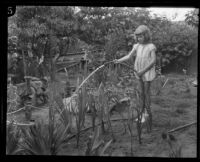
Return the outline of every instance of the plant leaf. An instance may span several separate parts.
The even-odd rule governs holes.
[[[110,145],[112,142],[112,140],[110,140],[110,141],[105,144],[107,145],[104,145],[104,146],[101,150],[99,154],[101,157],[103,155],[106,150]]]
[[[92,151],[96,150],[97,149],[103,144],[103,140],[96,140],[95,139],[94,144],[92,147]]]

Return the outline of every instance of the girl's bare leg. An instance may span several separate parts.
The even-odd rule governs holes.
[[[144,84],[145,94],[145,107],[149,116],[149,126],[151,132],[152,124],[152,120],[151,105],[150,92],[150,88],[151,82],[150,81],[146,81]]]
[[[144,113],[145,107],[145,87],[144,82],[141,78],[140,83],[140,92],[142,103],[142,107],[141,105],[142,108],[141,113]]]

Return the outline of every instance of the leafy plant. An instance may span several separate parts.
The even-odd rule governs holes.
[[[169,157],[174,158],[180,158],[182,155],[182,146],[178,144],[178,142],[176,138],[171,134],[166,133],[162,133],[162,139],[166,142],[169,147]]]
[[[98,116],[101,123],[101,128],[103,133],[105,133],[104,118],[106,112],[105,112],[107,107],[106,106],[106,101],[104,93],[104,85],[101,81],[101,83],[98,89],[98,100],[96,105],[97,105]]]
[[[58,111],[59,115],[59,119],[64,126],[65,128],[69,126],[69,131],[71,130],[72,124],[70,120],[71,120],[71,114],[68,110],[68,109],[64,107],[63,101],[61,96],[59,95],[57,96],[55,96],[56,106],[56,110]]]
[[[128,107],[129,109],[130,104],[128,103],[130,103],[130,99],[126,97],[127,98],[124,98],[120,100],[116,100],[115,104],[111,107],[110,111],[110,115],[114,114],[113,113],[113,112],[117,112],[121,117],[122,119],[126,119],[125,118],[123,114],[124,110],[125,112]],[[123,120],[124,130],[125,130],[124,133],[126,133],[126,125],[124,121]]]
[[[6,154],[9,155],[14,155],[18,154],[20,150],[19,145],[20,135],[20,131],[18,127],[16,126],[14,126],[14,125],[12,122],[8,124],[6,128]]]
[[[69,134],[69,128],[70,128],[68,123],[65,119],[64,114],[61,118],[61,122],[56,121],[55,114],[55,105],[54,103],[55,97],[58,92],[57,93],[55,82],[51,82],[50,87],[50,92],[49,97],[50,95],[49,114],[49,121],[48,123],[44,123],[44,121],[40,121],[34,124],[36,125],[33,126],[26,130],[22,129],[24,142],[20,144],[21,151],[22,149],[25,154],[32,155],[56,155],[63,150],[63,147],[68,140]]]
[[[90,92],[88,99],[88,105],[90,112],[91,110],[91,115],[92,129],[94,132],[95,128],[95,123],[97,115],[97,111],[95,105],[95,98],[93,94],[91,93]]]
[[[174,150],[171,150],[170,154],[169,152],[169,157],[172,158],[180,158],[182,155],[182,147],[180,147]]]
[[[40,123],[39,123],[32,127],[28,130],[22,130],[22,135],[24,139],[23,143],[20,146],[24,153],[24,154],[29,155],[50,155],[50,144],[48,140],[49,140],[48,131],[47,127]]]
[[[78,108],[78,112],[75,116],[76,120],[77,134],[77,147],[79,146],[80,134],[80,132],[82,128],[84,125],[85,120],[85,116],[87,108],[87,97],[88,99],[87,93],[85,88],[85,84],[79,91],[78,96],[77,102],[78,102],[77,104]]]
[[[85,154],[87,156],[102,156],[106,155],[105,152],[112,142],[112,140],[111,140],[106,143],[105,144],[104,140],[101,139],[100,131],[100,127],[97,127],[93,135],[94,136],[90,136],[88,141],[87,144],[87,148]]]
[[[64,145],[68,140],[69,135],[68,132],[69,127],[64,128],[64,131],[63,129],[63,125],[59,124],[51,125],[46,124],[42,122],[38,122],[35,126],[29,128],[31,129],[27,130],[23,130],[23,135],[24,141],[20,145],[21,151],[22,149],[24,153],[30,155],[56,155],[61,151],[62,151]],[[50,136],[50,132],[48,131],[52,128],[53,132],[52,136]]]

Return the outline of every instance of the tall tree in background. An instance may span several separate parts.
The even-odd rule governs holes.
[[[193,26],[197,28],[198,28],[199,20],[198,18],[199,14],[199,9],[195,9],[186,14],[186,16],[185,20],[188,24]]]
[[[30,54],[25,58],[31,57],[31,60],[37,60],[43,56],[44,56],[44,62],[47,66],[45,67],[53,68],[52,60],[55,62],[59,55],[62,55],[66,53],[69,47],[77,42],[77,37],[75,34],[74,26],[76,22],[74,14],[74,7],[62,7],[40,6],[36,6],[38,7],[33,6],[29,7],[28,6],[22,7],[17,7],[16,18],[16,22],[18,30],[19,30],[17,34],[19,46],[18,46],[21,51],[19,54],[20,55],[24,54],[22,51],[29,51],[26,53]],[[49,72],[53,70],[46,68],[45,71],[49,70]]]
[[[97,61],[105,57],[106,61],[123,56],[131,50],[132,46],[135,42],[132,35],[137,27],[142,24],[146,24],[150,29],[152,33],[153,42],[156,46],[158,50],[157,51],[162,57],[162,64],[166,69],[170,63],[181,65],[180,63],[184,64],[182,59],[186,60],[197,47],[195,45],[197,41],[197,30],[187,24],[192,24],[197,27],[198,22],[196,19],[197,12],[191,12],[186,20],[187,23],[182,22],[174,22],[170,21],[165,17],[161,17],[155,14],[151,17],[150,12],[147,8],[117,7],[84,7],[62,6],[17,6],[17,10],[16,15],[9,20],[9,37],[17,36],[18,40],[17,47],[19,56],[22,56],[22,51],[28,51],[24,53],[27,57],[32,56],[30,60],[36,60],[36,63],[43,54],[44,58],[44,64],[46,68],[44,71],[52,71],[49,65],[61,55],[65,55],[69,52],[85,49],[92,50],[102,49],[106,52],[101,54],[93,52],[90,53],[91,57],[94,57],[93,61]],[[14,47],[11,42],[9,44]]]

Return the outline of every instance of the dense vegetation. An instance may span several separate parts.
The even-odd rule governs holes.
[[[155,44],[157,48],[157,55],[162,57],[162,64],[163,68],[166,68],[172,64],[176,64],[178,69],[187,68],[189,57],[196,52],[198,31],[197,32],[198,21],[197,17],[198,11],[197,9],[187,14],[185,22],[172,22],[165,17],[161,17],[155,14],[152,17],[149,10],[145,8],[136,9],[131,7],[127,8],[123,7],[66,7],[40,6],[34,7],[22,6],[17,8],[16,14],[13,17],[9,18],[8,31],[9,36],[8,43],[8,53],[9,61],[8,68],[11,73],[19,67],[20,67],[19,71],[24,72],[22,69],[22,59],[23,53],[26,60],[30,62],[31,61],[32,66],[28,67],[33,71],[33,67],[37,65],[42,55],[44,56],[45,71],[49,71],[49,68],[53,68],[53,66],[49,67],[52,63],[51,57],[55,59],[60,55],[66,55],[66,53],[87,50],[93,50],[102,49],[105,51],[105,57],[106,61],[123,56],[130,50],[135,42],[133,36],[131,36],[138,25],[143,24],[148,25],[152,32],[152,40]],[[90,53],[90,58],[96,58],[92,60],[98,60],[104,58],[104,53]],[[19,54],[18,61],[13,61],[14,53]],[[31,72],[35,75],[35,72]]]

